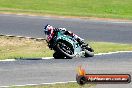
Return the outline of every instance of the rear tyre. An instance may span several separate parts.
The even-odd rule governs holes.
[[[85,50],[85,57],[93,57],[94,55],[94,50],[90,47],[86,47]]]

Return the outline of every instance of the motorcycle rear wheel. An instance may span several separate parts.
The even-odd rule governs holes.
[[[88,57],[93,57],[94,55],[94,50],[90,47],[86,47],[85,50],[85,55],[83,56]]]

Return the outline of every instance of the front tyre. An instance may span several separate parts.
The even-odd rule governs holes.
[[[63,59],[64,57],[62,54],[61,56],[59,52],[54,52],[53,57],[56,59]]]
[[[66,59],[72,59],[75,55],[74,56],[74,51],[71,45],[71,44],[66,41],[59,41],[56,46],[57,50],[58,53],[59,51],[61,56],[61,54],[65,56],[63,57]]]

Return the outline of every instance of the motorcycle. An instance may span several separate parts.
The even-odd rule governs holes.
[[[53,57],[56,59],[71,59],[75,57],[93,57],[94,55],[94,51],[89,45],[85,46],[81,46],[77,41],[78,40],[76,40],[70,36],[64,34],[63,31],[59,31],[57,32],[56,32],[53,38],[52,42],[48,42],[48,45],[51,50],[55,50],[54,51]]]

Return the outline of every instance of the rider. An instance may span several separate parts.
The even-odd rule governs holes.
[[[60,31],[64,31],[64,34],[68,35],[72,37],[78,41],[80,45],[85,46],[86,46],[88,45],[84,43],[84,39],[81,38],[75,34],[70,31],[67,31],[66,28],[55,28],[49,24],[47,24],[44,28],[45,35],[47,35],[47,41],[49,42],[53,42],[53,38],[56,32],[62,30]],[[52,45],[50,46],[49,44],[49,47],[52,47]]]

